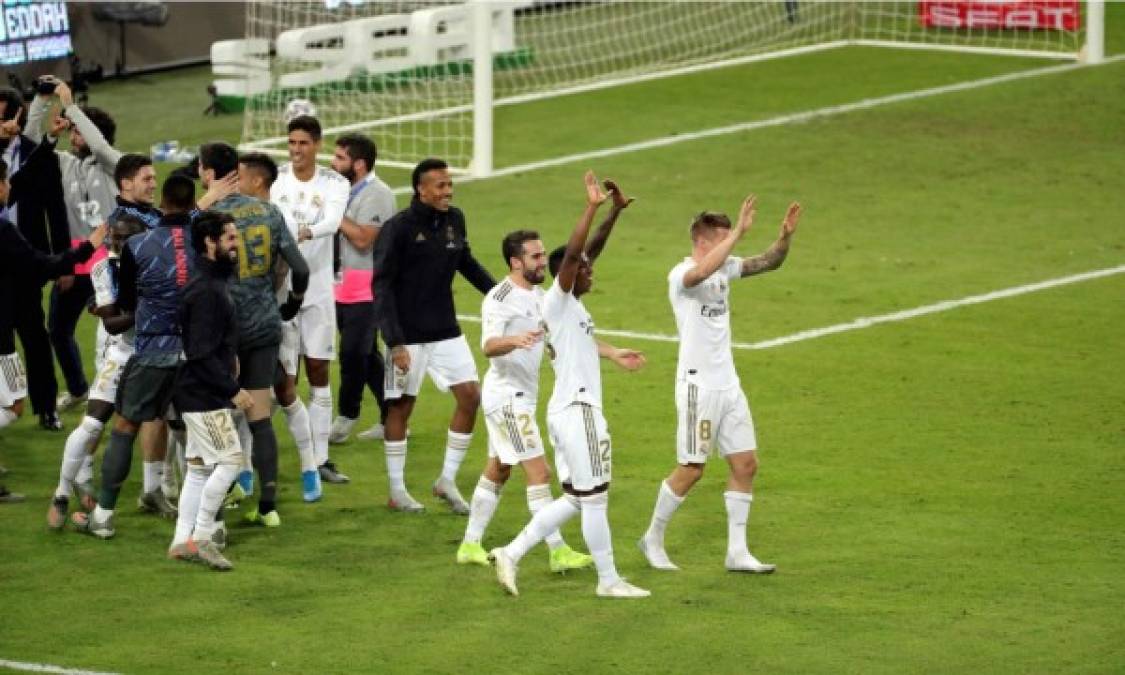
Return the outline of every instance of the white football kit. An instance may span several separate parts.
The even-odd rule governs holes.
[[[598,346],[594,336],[594,322],[582,302],[571,293],[562,291],[556,281],[544,295],[541,312],[547,327],[549,347],[556,379],[548,407],[548,431],[556,452],[556,464],[560,482],[580,492],[591,491],[611,481],[612,443],[602,411],[601,379]]]
[[[101,348],[97,374],[89,390],[89,399],[111,403],[115,402],[121,376],[125,366],[134,351],[135,328],[131,328],[118,335],[109,335],[106,331],[104,341],[100,340]],[[116,303],[117,298],[116,285],[113,281],[109,258],[103,258],[92,267],[90,274],[95,296],[94,301],[96,307],[102,307]],[[99,322],[99,331],[105,332],[104,326]]]
[[[545,342],[541,340],[528,349],[518,348],[502,356],[490,358],[490,365],[482,384],[482,408],[487,428],[489,457],[497,457],[502,464],[511,466],[545,454],[536,416],[539,372]],[[523,289],[506,278],[486,295],[482,305],[482,348],[489,339],[521,334],[540,329],[542,325],[540,304],[544,294],[541,288]]]
[[[741,259],[730,256],[716,272],[695,287],[684,287],[684,275],[697,264],[690,257],[674,267],[669,275],[669,298],[677,325],[679,348],[676,383],[677,427],[677,459],[680,464],[705,463],[709,454],[717,453],[722,456],[756,449],[757,445],[753,421],[733,360],[729,311],[730,282],[741,277]]]
[[[296,318],[300,354],[318,359],[331,360],[335,358],[335,344],[336,330],[333,258],[333,241],[346,209],[351,186],[345,177],[326,167],[316,167],[313,177],[305,182],[296,178],[289,163],[279,168],[278,175],[270,190],[270,201],[279,208],[294,240],[298,240],[300,231],[308,227],[313,238],[299,243],[298,247],[309,267],[310,273],[309,283],[302,306]],[[283,328],[292,332],[293,327]]]

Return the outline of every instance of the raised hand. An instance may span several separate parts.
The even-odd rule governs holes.
[[[205,210],[224,198],[237,191],[238,185],[238,175],[235,170],[221,179],[213,180],[209,185],[207,190],[197,203],[198,207]]]
[[[756,213],[756,195],[750,194],[745,199],[740,209],[738,221],[736,227],[736,235],[741,236],[749,230],[753,223]]]
[[[611,179],[606,179],[603,184],[611,199],[614,209],[621,210],[629,206],[635,199],[631,197],[626,197],[621,191],[616,182]]]
[[[70,106],[73,102],[73,95],[71,90],[65,82],[60,81],[56,84],[55,94],[59,99],[60,103],[64,108]]]
[[[789,238],[795,232],[802,210],[801,205],[797,202],[792,202],[789,206],[783,220],[779,234],[780,238]]]
[[[587,204],[591,206],[597,206],[606,201],[607,195],[601,190],[596,177],[592,170],[588,170],[585,175],[584,179],[586,188]]]
[[[93,229],[88,239],[92,246],[96,249],[100,248],[104,242],[108,232],[108,223],[104,222]]]
[[[70,124],[69,120],[61,115],[56,114],[51,118],[49,135],[56,138],[61,135],[61,133],[69,128]]]

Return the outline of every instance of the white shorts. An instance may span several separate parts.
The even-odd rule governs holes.
[[[590,491],[611,481],[612,445],[606,422],[599,408],[580,403],[575,403],[556,413],[548,413],[548,427],[552,444],[555,448],[556,468],[560,483],[569,483],[572,488],[579,491]]]
[[[13,352],[9,354],[0,355],[0,407],[6,408],[11,406],[21,399],[26,398],[27,394],[27,378],[21,358],[18,352]]]
[[[295,319],[282,323],[281,338],[278,355],[279,361],[287,375],[295,378],[298,372],[300,349],[300,333]]]
[[[485,414],[485,420],[488,438],[488,456],[497,458],[504,465],[513,466],[525,461],[544,455],[544,447],[536,419],[534,405],[522,405],[510,399],[507,403]]]
[[[95,344],[95,373],[101,372],[106,352],[110,345],[110,336],[99,319],[97,326]]]
[[[132,348],[123,345],[119,342],[109,342],[100,360],[101,364],[93,383],[90,387],[88,396],[90,400],[97,400],[114,404],[122,372],[133,352]]]
[[[753,421],[746,397],[740,387],[723,390],[707,390],[687,382],[681,381],[676,384],[677,426],[677,460],[679,464],[705,463],[710,453],[724,457],[733,453],[756,450],[757,444]]]
[[[466,338],[462,335],[457,337],[435,342],[410,345],[406,345],[410,358],[410,367],[408,372],[404,373],[393,365],[393,361],[388,353],[385,383],[385,395],[387,399],[396,399],[405,396],[417,397],[427,370],[435,384],[444,389],[461,383],[478,381],[476,366]]]
[[[300,336],[300,354],[311,358],[331,361],[336,359],[335,339],[337,331],[335,307],[334,299],[326,302],[302,306],[296,318]]]
[[[201,459],[205,465],[228,464],[240,465],[242,458],[239,437],[233,419],[232,409],[222,409],[206,412],[187,412],[180,414],[187,430],[187,437],[185,459]]]

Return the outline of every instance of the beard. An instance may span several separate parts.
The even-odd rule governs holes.
[[[215,265],[219,272],[223,276],[229,276],[233,274],[238,264],[238,253],[237,249],[233,249],[227,253],[216,256]]]

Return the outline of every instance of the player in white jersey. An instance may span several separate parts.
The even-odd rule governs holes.
[[[679,338],[679,350],[676,385],[678,465],[660,486],[650,526],[638,544],[652,568],[678,570],[665,553],[664,536],[668,522],[693,485],[701,478],[709,454],[719,454],[727,460],[731,471],[724,496],[728,520],[727,570],[739,572],[772,573],[776,565],[761,562],[747,550],[746,529],[752,498],[752,483],[758,467],[757,445],[752,417],[733,360],[729,311],[730,281],[779,268],[786,256],[802,210],[799,204],[791,203],[783,220],[777,240],[763,254],[742,259],[730,255],[754,220],[756,199],[752,194],[744,201],[735,227],[725,214],[702,212],[691,225],[692,255],[674,267],[669,275],[669,297],[675,316]]]
[[[308,287],[296,319],[295,327],[310,386],[309,420],[316,463],[322,480],[335,483],[347,482],[348,478],[337,470],[328,458],[328,441],[331,428],[333,407],[328,368],[335,356],[336,321],[334,287],[335,282],[333,244],[348,203],[351,186],[346,178],[329,168],[317,166],[316,156],[321,146],[321,126],[314,117],[300,116],[288,122],[288,145],[290,162],[280,167],[277,178],[270,187],[270,201],[279,207],[309,267],[310,275]],[[292,334],[295,326],[288,324],[282,329]],[[294,337],[290,335],[282,339],[283,346]],[[295,380],[296,372],[286,373]]]
[[[586,172],[586,207],[566,246],[551,253],[549,264],[556,281],[545,295],[542,306],[556,379],[548,409],[548,428],[556,453],[556,465],[565,496],[539,509],[521,533],[505,547],[493,549],[490,554],[495,563],[498,580],[509,593],[517,596],[516,577],[518,562],[529,549],[581,512],[583,534],[598,573],[597,596],[631,598],[649,596],[649,592],[631,585],[619,576],[614,563],[607,512],[612,455],[611,439],[602,412],[601,380],[599,357],[607,358],[632,371],[644,365],[644,355],[632,350],[615,348],[594,338],[594,322],[579,298],[592,287],[592,268],[584,249],[593,215],[606,199],[592,172]]]
[[[105,425],[113,414],[117,390],[121,374],[133,351],[134,326],[132,314],[123,314],[116,307],[117,287],[115,270],[120,253],[129,237],[145,231],[145,223],[135,216],[122,212],[111,225],[109,255],[94,264],[90,274],[94,292],[95,312],[101,319],[100,326],[107,334],[98,372],[89,390],[86,413],[82,421],[69,435],[66,441],[61,462],[59,482],[47,514],[47,524],[50,529],[59,530],[65,525],[68,516],[70,495],[77,487],[83,509],[90,510],[96,506],[96,495],[92,482],[80,480],[80,473],[88,473],[89,465]]]
[[[480,542],[498,504],[501,490],[511,475],[511,468],[518,464],[524,469],[527,482],[527,505],[532,515],[551,502],[550,471],[545,460],[543,443],[536,420],[539,373],[544,348],[542,318],[540,308],[543,292],[539,286],[544,281],[548,256],[537,232],[518,230],[507,235],[502,242],[502,253],[509,265],[511,273],[486,295],[482,305],[482,350],[491,362],[483,381],[481,401],[488,434],[488,460],[471,499],[469,520],[455,559],[460,564],[489,565],[487,554]],[[552,571],[560,572],[587,567],[593,558],[570,549],[557,530],[547,535]]]

